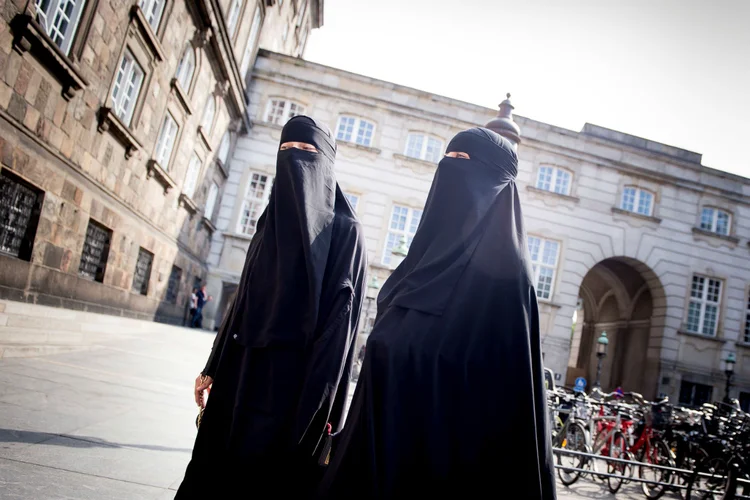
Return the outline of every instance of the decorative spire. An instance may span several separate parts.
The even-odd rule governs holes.
[[[499,110],[496,117],[485,125],[485,127],[497,133],[512,142],[515,147],[521,142],[521,136],[520,127],[513,121],[512,112],[514,108],[510,100],[511,94],[507,92],[506,98],[499,106]]]

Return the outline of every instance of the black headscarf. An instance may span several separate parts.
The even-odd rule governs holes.
[[[547,418],[536,293],[532,283],[530,262],[516,183],[517,157],[511,143],[488,129],[475,128],[459,133],[448,146],[448,152],[467,152],[471,159],[447,158],[440,160],[417,233],[406,257],[380,291],[377,320],[367,342],[366,354],[344,430],[340,435],[319,492],[320,499],[341,500],[355,496],[365,500],[407,500],[417,493],[423,497],[483,498],[500,485],[513,485],[516,498],[548,500],[555,499],[555,484]]]

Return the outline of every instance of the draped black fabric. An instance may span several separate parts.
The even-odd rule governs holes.
[[[363,231],[347,200],[336,184],[333,168],[336,145],[329,131],[308,117],[293,117],[282,130],[281,142],[304,142],[316,146],[317,153],[294,148],[278,152],[276,175],[270,198],[249,248],[237,293],[220,328],[204,372],[214,380],[187,472],[176,499],[237,498],[276,498],[280,495],[309,495],[319,480],[318,456],[329,424],[340,429],[353,358],[354,340],[363,296],[366,261]]]
[[[417,497],[460,498],[505,497],[548,500],[556,498],[553,465],[549,439],[537,304],[516,182],[517,157],[510,143],[490,130],[476,128],[457,134],[447,150],[469,153],[470,159],[444,158],[438,166],[421,222],[408,254],[380,291],[377,320],[366,345],[366,354],[349,414],[317,496],[333,500],[349,498],[401,500]]]

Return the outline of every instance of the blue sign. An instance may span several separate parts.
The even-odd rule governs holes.
[[[586,379],[582,377],[578,377],[575,381],[574,387],[574,391],[577,392],[582,392],[584,391],[587,384]]]

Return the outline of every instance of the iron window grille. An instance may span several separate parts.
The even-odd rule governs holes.
[[[43,201],[44,193],[2,168],[0,172],[0,252],[23,260],[30,261]]]
[[[167,290],[166,295],[166,301],[172,303],[176,303],[179,292],[181,281],[182,273],[182,269],[176,266],[172,266],[169,278]]]
[[[79,266],[79,274],[84,277],[99,282],[103,282],[110,247],[112,231],[92,220],[89,220],[83,249]]]
[[[134,274],[133,281],[132,290],[143,295],[147,295],[153,260],[154,255],[150,252],[140,247]]]

